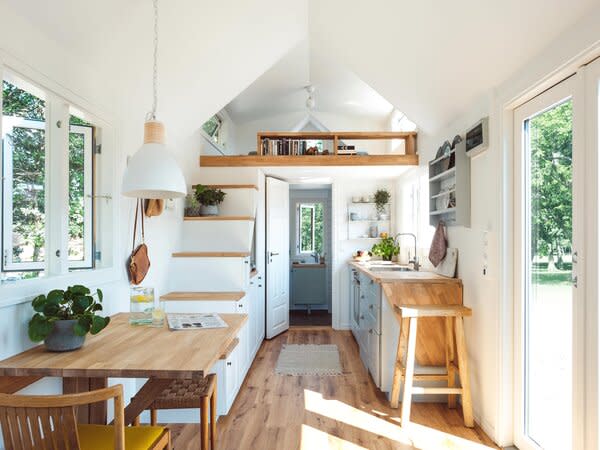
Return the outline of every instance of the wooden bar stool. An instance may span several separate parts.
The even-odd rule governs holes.
[[[201,450],[209,450],[209,411],[210,413],[210,449],[216,450],[216,376],[212,373],[200,380],[195,380],[175,379],[152,403],[149,407],[151,415],[151,425],[155,426],[157,423],[157,411],[163,409],[177,409],[200,408],[200,422]],[[135,422],[139,422],[139,417]]]
[[[455,407],[457,394],[462,396],[462,404],[465,427],[474,427],[466,346],[464,331],[463,317],[472,315],[472,309],[459,305],[396,305],[395,310],[399,317],[401,326],[395,365],[391,396],[391,406],[397,409],[399,400],[400,387],[404,378],[404,387],[401,416],[403,426],[410,422],[411,403],[413,394],[448,394],[449,407]],[[437,317],[445,319],[446,355],[446,374],[414,374],[418,318],[426,318]],[[413,385],[413,381],[443,381],[447,381],[447,387],[418,387]],[[455,387],[455,381],[456,371],[459,376],[461,387]],[[402,332],[404,327],[408,327],[407,334]]]

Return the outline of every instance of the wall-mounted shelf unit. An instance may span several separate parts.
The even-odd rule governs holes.
[[[418,165],[419,159],[416,150],[417,132],[393,132],[389,131],[373,132],[257,132],[257,148],[256,155],[213,156],[204,155],[200,157],[200,166],[205,167],[263,167],[286,166],[346,166],[369,165],[373,166],[386,165]],[[405,154],[364,154],[349,147],[348,142],[353,140],[403,140],[405,145]],[[309,141],[323,141],[323,148],[315,154],[309,154]]]
[[[470,227],[470,160],[465,153],[465,141],[457,144],[453,150],[429,162],[429,204],[430,224],[436,227],[441,219],[449,226],[457,225]]]
[[[378,237],[374,238],[370,236],[370,227],[373,225],[377,226],[377,231],[378,235],[384,232],[392,235],[393,227],[391,209],[391,203],[386,205],[385,213],[387,217],[379,219],[374,202],[349,202],[347,205],[347,240],[370,240],[375,241],[379,239]]]

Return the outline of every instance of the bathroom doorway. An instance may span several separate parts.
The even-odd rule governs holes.
[[[331,242],[332,238],[331,225],[331,185],[291,184],[290,191],[290,326],[331,326],[332,322],[331,263]]]

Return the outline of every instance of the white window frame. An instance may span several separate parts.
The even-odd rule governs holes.
[[[10,116],[4,116],[3,130],[2,137],[3,144],[2,151],[2,157],[3,161],[2,174],[3,187],[2,192],[2,255],[2,269],[6,272],[33,271],[44,271],[47,257],[47,251],[44,254],[44,260],[37,262],[14,262],[12,250],[13,232],[13,210],[12,197],[13,185],[12,181],[13,157],[13,146],[10,139],[6,139],[7,135],[11,134],[13,129],[20,128],[44,130],[45,142],[45,160],[48,156],[48,142],[46,126],[46,122],[15,117],[10,117],[10,122],[7,120]],[[45,197],[47,194],[47,170],[44,185]],[[44,247],[47,250],[47,240]]]
[[[215,114],[210,118],[215,117],[218,119],[218,125],[212,134],[206,133],[206,131],[202,127],[202,131],[209,137],[212,142],[218,145],[222,145],[221,132],[223,128],[224,119],[218,114]]]
[[[52,98],[55,111],[48,115],[49,105],[46,105],[47,138],[68,142],[68,135],[59,131],[53,125],[59,120],[68,124],[70,112],[77,111],[76,115],[95,125],[95,144],[103,146],[101,154],[94,153],[94,163],[97,168],[94,184],[96,192],[96,206],[102,205],[103,212],[96,220],[97,232],[95,237],[95,265],[94,269],[69,272],[67,246],[68,232],[58,232],[67,227],[68,216],[56,221],[53,231],[46,234],[61,251],[60,256],[54,257],[55,246],[50,247],[45,269],[44,276],[32,279],[4,282],[0,282],[0,307],[30,302],[32,298],[40,293],[62,286],[77,283],[93,287],[122,280],[120,238],[118,231],[122,225],[121,216],[120,179],[114,175],[121,172],[122,166],[116,152],[118,139],[113,122],[113,116],[107,111],[90,102],[29,65],[0,49],[0,79],[10,81],[16,79],[26,82],[28,89],[32,86],[36,95],[48,94]],[[55,180],[68,175],[68,166],[62,161],[68,161],[68,148],[64,145],[58,149],[59,157],[54,159],[55,163],[51,171]],[[66,183],[56,200],[57,206],[68,211],[68,188]],[[2,127],[2,116],[0,112],[0,135]],[[59,171],[61,176],[55,176],[54,169]],[[2,105],[2,98],[0,94],[0,110]],[[101,259],[97,259],[96,255],[101,253]],[[55,189],[56,182],[50,188]],[[0,172],[2,163],[0,158]],[[134,208],[132,203],[129,209]]]
[[[297,208],[297,219],[296,217],[297,231],[296,235],[297,243],[297,256],[303,256],[312,254],[315,250],[315,202],[313,203],[298,203]],[[311,244],[312,242],[312,250],[302,250],[302,208],[311,210],[312,225],[311,229],[312,237]]]
[[[84,259],[80,261],[69,259],[68,265],[70,269],[91,269],[94,265],[94,251],[93,228],[94,216],[93,201],[94,197],[93,186],[93,127],[84,125],[70,125],[69,129],[69,133],[84,134],[84,232]]]

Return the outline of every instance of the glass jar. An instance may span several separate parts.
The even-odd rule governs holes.
[[[151,325],[153,321],[154,301],[155,303],[154,292],[154,288],[136,286],[130,288],[130,312],[129,323],[133,325]]]

